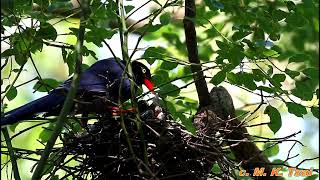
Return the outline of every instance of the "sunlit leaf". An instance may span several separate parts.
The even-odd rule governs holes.
[[[275,133],[281,128],[282,124],[281,116],[278,110],[279,109],[274,108],[273,106],[269,105],[269,107],[268,105],[263,113],[268,115],[270,119],[270,123],[268,125],[271,130]]]
[[[48,40],[52,40],[54,41],[57,37],[57,32],[55,28],[49,23],[45,22],[41,22],[40,24],[40,28],[37,32],[38,39],[39,38],[40,38]]]
[[[303,117],[303,115],[307,114],[306,108],[300,104],[290,102],[286,102],[287,108],[288,108],[288,112],[295,115],[299,117]]]
[[[262,153],[264,154],[268,157],[271,157],[277,155],[279,152],[279,148],[278,144],[270,143],[265,143],[264,146],[265,151]]]
[[[13,86],[12,85],[8,91],[7,90],[6,96],[9,101],[13,100],[17,95],[17,93],[18,93],[16,88]]]
[[[39,92],[47,92],[59,86],[60,84],[61,83],[56,80],[51,78],[46,78],[48,79],[43,79],[38,81],[34,86],[33,89]]]
[[[215,73],[214,77],[209,81],[215,85],[217,85],[224,81],[226,77],[226,72],[222,70],[223,71],[219,71],[216,75]]]

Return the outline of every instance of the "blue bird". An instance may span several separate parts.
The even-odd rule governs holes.
[[[102,113],[106,111],[106,108],[117,107],[119,100],[123,102],[131,98],[131,85],[127,73],[124,73],[125,61],[118,61],[113,58],[98,61],[92,65],[80,75],[80,82],[77,90],[77,94],[74,103],[73,111],[83,114],[87,114],[93,112],[98,113]],[[58,115],[62,107],[71,84],[72,78],[68,78],[65,82],[55,89],[49,92],[49,94],[8,112],[1,117],[0,126],[16,123],[20,121],[34,118],[41,113],[45,113],[46,116]],[[140,86],[144,83],[148,89],[153,92],[153,85],[151,81],[151,75],[149,69],[141,63],[137,61],[133,61],[132,64],[133,78],[136,85]]]

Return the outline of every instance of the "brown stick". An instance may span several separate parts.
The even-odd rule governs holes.
[[[237,161],[242,163],[241,165],[244,170],[248,173],[255,179],[264,180],[276,180],[280,178],[274,176],[270,176],[271,172],[274,167],[268,159],[259,149],[253,142],[241,142],[235,146],[231,145],[235,142],[229,142],[226,144],[230,145],[230,148],[234,154]],[[233,119],[233,120],[229,122],[231,126],[236,128],[231,129],[231,133],[226,136],[226,139],[241,140],[245,139],[250,140],[251,138],[248,134],[246,128],[241,126],[241,122],[237,119],[236,120],[234,105],[231,96],[225,88],[221,87],[214,87],[210,93],[211,103],[210,110],[216,113],[217,116],[224,120]],[[255,168],[261,168],[265,168],[263,173],[266,173],[266,176],[254,176]]]
[[[194,0],[186,0],[185,3],[185,16],[183,21],[184,25],[186,41],[188,53],[188,58],[190,63],[192,63],[191,68],[192,73],[194,73],[193,77],[195,81],[195,84],[199,100],[200,107],[208,106],[210,103],[209,98],[209,94],[206,82],[203,73],[201,69],[200,61],[198,56],[197,43],[196,31],[194,23],[192,20],[196,17],[196,13],[195,2]]]

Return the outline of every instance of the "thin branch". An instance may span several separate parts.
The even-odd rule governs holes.
[[[62,109],[59,115],[54,131],[51,136],[51,137],[47,143],[37,166],[34,173],[33,172],[32,180],[36,180],[41,179],[45,165],[55,143],[57,138],[59,135],[64,125],[64,121],[70,111],[73,104],[73,100],[76,94],[77,88],[79,84],[81,70],[82,58],[83,41],[84,41],[85,26],[86,20],[87,6],[88,4],[86,0],[82,0],[81,7],[82,8],[81,15],[79,30],[78,38],[75,49],[76,51],[76,62],[75,73],[72,80],[71,87],[69,91],[65,101]]]
[[[5,127],[1,129],[3,134],[6,141],[7,147],[11,161],[13,173],[16,180],[20,180],[21,179],[19,173],[19,171],[16,159],[17,159],[11,143],[10,137],[8,132],[7,127]]]
[[[143,4],[130,13],[125,19],[127,20],[127,19],[139,10],[152,1],[153,0],[149,0]]]

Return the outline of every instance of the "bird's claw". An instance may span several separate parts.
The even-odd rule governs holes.
[[[108,110],[112,112],[112,116],[120,116],[121,114],[130,113],[135,113],[137,112],[135,108],[126,109],[122,109],[119,107],[115,106],[111,106],[107,108],[109,109]]]

